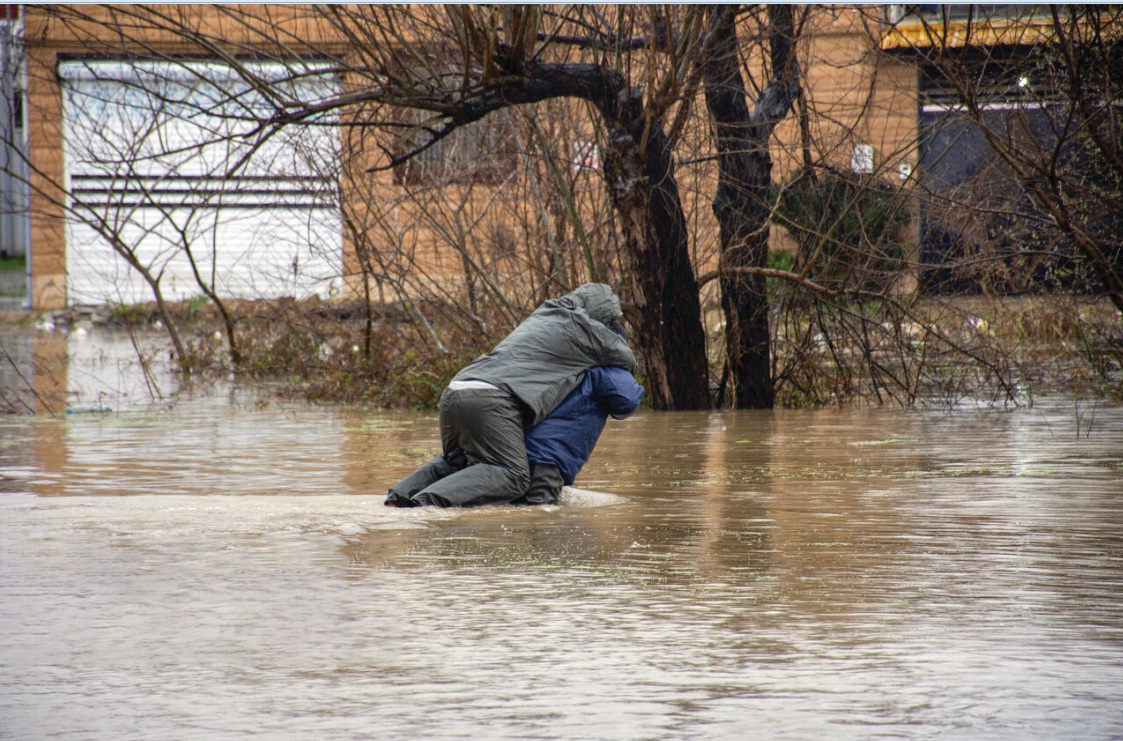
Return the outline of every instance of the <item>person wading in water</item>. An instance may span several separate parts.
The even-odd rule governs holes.
[[[589,369],[599,366],[621,368],[633,375],[636,369],[635,358],[625,339],[607,326],[621,317],[620,301],[608,285],[594,283],[582,286],[560,298],[546,301],[494,348],[457,372],[439,402],[439,425],[443,453],[389,489],[385,505],[403,507],[434,505],[442,507],[465,506],[511,502],[526,495],[530,482],[530,467],[524,435],[547,417],[567,396],[581,385]]]

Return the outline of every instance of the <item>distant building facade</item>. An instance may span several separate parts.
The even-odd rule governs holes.
[[[7,181],[0,221],[1,248],[15,250],[17,241],[29,252],[30,305],[38,310],[83,303],[149,301],[154,277],[169,300],[196,296],[200,270],[223,296],[252,298],[282,296],[335,298],[354,295],[356,257],[379,249],[383,240],[396,238],[452,272],[465,261],[449,235],[407,236],[381,222],[382,233],[350,227],[346,208],[365,190],[378,189],[371,203],[392,204],[396,193],[437,173],[459,188],[491,188],[509,174],[496,155],[515,142],[500,126],[480,126],[428,151],[422,158],[375,177],[343,163],[355,154],[348,134],[326,120],[297,134],[279,133],[257,148],[250,123],[230,105],[231,95],[251,113],[264,93],[231,76],[219,58],[198,58],[198,50],[170,34],[153,32],[144,43],[122,41],[113,31],[112,10],[89,10],[106,15],[105,22],[63,23],[41,9],[29,8],[23,20],[24,58],[3,84],[19,87],[21,95],[6,94],[0,106],[0,125],[8,125],[5,139],[26,148],[31,187],[22,191]],[[926,43],[904,6],[829,6],[815,11],[799,50],[806,84],[800,107],[777,128],[773,141],[774,181],[785,183],[811,161],[908,189],[925,168],[940,177],[955,177],[934,150],[940,143],[923,133],[940,113],[935,102],[922,103],[923,81],[908,46]],[[309,48],[347,53],[347,42],[295,6],[272,6],[270,21],[284,25],[288,38],[306,40]],[[166,6],[249,52],[261,38],[208,6]],[[929,257],[932,215],[920,209],[902,230],[901,242]],[[587,133],[570,143],[575,172],[601,165],[598,143]],[[699,244],[710,244],[716,229],[708,202],[700,198],[688,216]],[[324,99],[339,91],[330,80],[314,75],[290,83],[302,101]],[[493,226],[495,249],[510,251],[521,236],[500,226]],[[262,81],[285,78],[292,70],[263,61],[256,70]],[[457,183],[456,173],[486,159],[488,176]],[[776,249],[798,249],[783,229],[772,229]],[[698,270],[716,265],[716,250],[699,248]],[[171,64],[153,59],[157,56],[189,55],[192,59]],[[714,176],[703,172],[697,176],[701,193]],[[1012,43],[1033,43],[1025,34]]]

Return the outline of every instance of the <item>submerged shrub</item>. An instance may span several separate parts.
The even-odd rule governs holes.
[[[889,284],[905,266],[898,231],[911,218],[907,201],[901,197],[900,189],[875,177],[827,170],[818,174],[808,170],[773,191],[773,223],[786,229],[799,245],[794,266],[800,270],[808,266],[808,276],[823,284],[838,288],[851,287],[875,290]]]

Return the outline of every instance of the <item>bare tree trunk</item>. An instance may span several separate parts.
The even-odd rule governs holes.
[[[610,135],[612,146],[605,159],[605,171],[609,194],[619,214],[625,250],[631,259],[634,299],[638,309],[638,341],[646,372],[646,383],[656,409],[709,409],[709,378],[698,286],[690,260],[687,229],[668,142],[658,122],[652,124],[643,138],[644,119],[638,99],[621,108],[608,107]]]
[[[216,307],[220,313],[230,353],[232,364],[237,367],[242,365],[243,359],[237,340],[234,320],[225,303],[214,288],[213,278],[208,282],[200,272],[194,254],[190,247],[190,240],[183,233],[183,251],[188,261],[197,285],[204,294]]]
[[[768,7],[773,78],[753,111],[749,111],[740,65],[735,21],[737,6],[716,7],[714,52],[704,68],[705,98],[714,124],[719,160],[719,181],[712,206],[720,228],[721,268],[767,268],[770,210],[768,200],[772,165],[768,140],[775,125],[786,115],[799,91],[791,6],[773,5]],[[726,318],[725,335],[729,369],[733,384],[734,405],[738,408],[772,408],[774,401],[770,362],[769,305],[763,274],[735,272],[721,275],[722,303]]]
[[[134,261],[132,266],[138,270],[151,287],[157,308],[173,346],[178,364],[181,371],[188,373],[192,371],[187,351],[166,301],[162,293],[158,280],[152,277],[150,273]]]

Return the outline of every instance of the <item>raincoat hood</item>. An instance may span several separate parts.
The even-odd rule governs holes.
[[[560,303],[583,309],[591,318],[606,325],[623,315],[619,299],[608,285],[597,283],[589,283],[580,287],[558,299]]]

